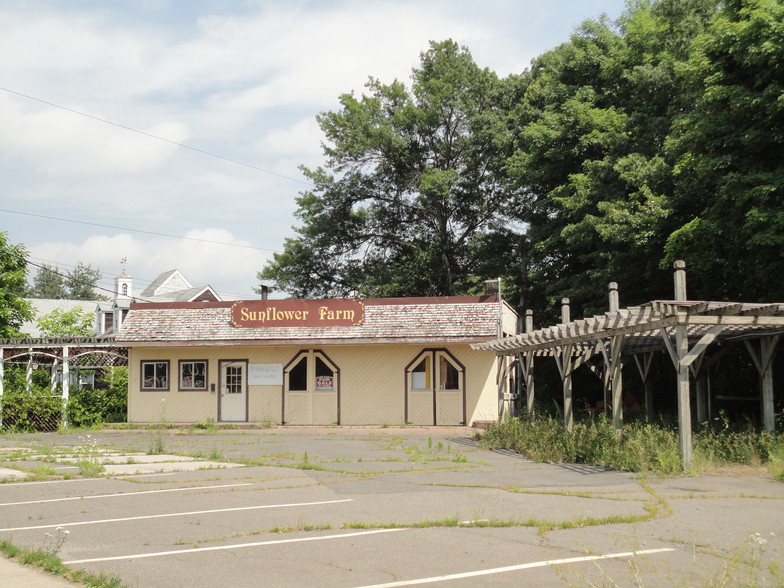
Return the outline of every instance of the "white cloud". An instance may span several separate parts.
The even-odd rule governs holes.
[[[127,234],[90,236],[79,243],[57,242],[44,242],[31,248],[30,253],[33,258],[46,261],[55,260],[73,260],[72,265],[79,261],[101,269],[103,277],[99,285],[106,290],[113,289],[113,279],[122,269],[121,259],[127,258],[126,272],[134,278],[134,292],[138,294],[162,272],[178,268],[194,286],[210,285],[229,299],[233,297],[255,297],[252,290],[257,284],[256,275],[272,253],[240,246],[250,244],[238,240],[228,231],[221,229],[192,229],[184,236],[189,239],[179,239],[158,237],[141,239]],[[222,245],[217,243],[230,243],[237,246]],[[64,266],[63,271],[71,269]]]
[[[0,94],[0,123],[5,131],[0,135],[0,148],[16,157],[27,160],[28,164],[46,173],[61,176],[91,176],[113,174],[139,173],[159,167],[173,154],[177,147],[170,143],[152,139],[139,133],[116,127],[60,109],[51,107],[22,110],[10,96]],[[179,122],[167,120],[141,131],[177,142],[183,142],[188,136],[187,126]],[[100,114],[84,113],[103,118]]]

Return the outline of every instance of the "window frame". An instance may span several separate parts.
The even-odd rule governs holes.
[[[209,362],[205,359],[184,359],[178,361],[178,391],[189,392],[197,392],[208,391],[209,387]],[[194,385],[190,386],[183,385],[183,370],[186,364],[189,364],[195,367],[196,364],[203,364],[204,367],[203,374],[204,381],[203,386],[199,387]],[[194,374],[192,373],[190,378],[194,378]]]
[[[148,391],[153,392],[170,391],[171,376],[170,367],[170,361],[168,360],[140,360],[140,390],[146,392]],[[150,364],[160,364],[165,367],[165,386],[145,386],[145,367]],[[157,368],[154,377],[156,381],[161,377],[157,373]]]

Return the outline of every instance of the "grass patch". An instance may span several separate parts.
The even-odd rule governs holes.
[[[0,541],[0,552],[9,559],[14,560],[25,565],[38,567],[49,573],[63,578],[69,581],[87,586],[91,588],[126,588],[117,575],[103,572],[96,575],[82,570],[75,570],[68,567],[54,554],[43,549],[33,550],[19,548],[8,541]]]

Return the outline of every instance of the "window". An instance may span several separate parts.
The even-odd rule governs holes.
[[[459,379],[460,373],[457,367],[444,355],[439,355],[440,373],[439,379],[441,389],[446,390],[460,390],[460,384]]]
[[[141,375],[142,373],[141,386],[142,390],[169,390],[169,360],[164,361],[141,361]]]
[[[207,390],[207,360],[184,360],[179,362],[179,390]]]
[[[426,390],[431,388],[430,379],[431,379],[430,368],[430,355],[426,355],[412,370],[411,375],[412,389],[417,390]]]

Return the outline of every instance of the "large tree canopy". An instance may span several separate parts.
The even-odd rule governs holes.
[[[689,62],[684,71],[687,84],[686,94],[693,99],[694,108],[676,119],[669,146],[674,158],[679,217],[684,222],[668,236],[666,263],[681,257],[690,263],[694,295],[705,298],[763,301],[784,300],[784,158],[784,4],[779,0],[727,0],[711,22],[711,27],[695,40]]]
[[[341,95],[342,110],[324,113],[317,118],[328,142],[324,146],[326,168],[303,171],[315,187],[298,198],[298,238],[286,240],[285,248],[259,275],[260,279],[275,280],[278,286],[297,296],[392,295],[446,295],[468,291],[482,278],[476,275],[480,249],[497,247],[491,237],[507,217],[509,200],[505,190],[503,169],[507,146],[504,119],[508,114],[508,97],[496,75],[477,66],[468,51],[448,41],[434,44],[421,57],[421,66],[413,71],[411,88],[398,81],[387,85],[373,78],[367,84],[368,93],[358,98],[352,94]]]
[[[567,42],[537,57],[527,71],[502,79],[476,65],[467,50],[451,42],[433,43],[413,73],[410,89],[398,81],[387,86],[371,78],[366,96],[342,95],[342,110],[317,117],[325,136],[326,168],[304,171],[315,187],[299,198],[297,234],[259,275],[296,296],[470,294],[482,280],[504,275],[508,300],[552,316],[561,297],[571,298],[575,315],[605,310],[607,282],[619,281],[623,305],[671,296],[671,263],[684,258],[689,269],[689,294],[696,299],[784,300],[784,65],[784,4],[777,0],[632,0],[621,19],[586,21]]]

